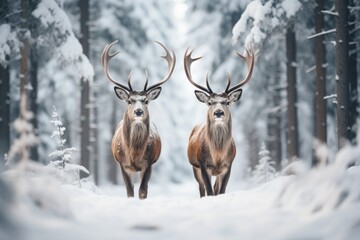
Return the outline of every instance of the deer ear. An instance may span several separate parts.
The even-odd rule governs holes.
[[[207,103],[208,103],[209,99],[209,95],[208,95],[204,92],[196,90],[195,89],[195,94],[197,98],[200,102]]]
[[[161,87],[157,87],[153,89],[152,89],[148,92],[147,93],[147,97],[149,101],[154,100],[160,95],[162,89]]]
[[[232,103],[233,103],[239,100],[242,94],[242,89],[241,89],[234,91],[230,93],[229,97],[229,101]]]
[[[116,86],[115,85],[114,90],[116,95],[119,99],[127,101],[129,97],[128,93],[123,89]]]

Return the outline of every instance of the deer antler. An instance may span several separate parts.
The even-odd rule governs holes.
[[[191,55],[192,54],[194,50],[191,50],[190,52],[190,47],[188,47],[185,53],[184,58],[184,65],[185,71],[187,78],[190,82],[193,85],[201,90],[210,94],[214,92],[212,90],[210,87],[208,80],[208,74],[206,77],[206,84],[207,88],[204,87],[194,82],[192,78],[191,71],[191,64],[196,61],[202,58],[203,57],[192,58]]]
[[[133,90],[132,89],[130,82],[131,74],[133,72],[130,72],[128,79],[128,87],[120,83],[113,79],[109,72],[109,61],[119,53],[120,53],[120,50],[116,52],[111,54],[109,53],[110,49],[114,44],[118,42],[117,40],[107,45],[106,45],[102,53],[101,60],[103,67],[105,73],[109,80],[117,86],[129,92]]]
[[[228,94],[240,88],[244,85],[251,79],[254,63],[254,51],[251,47],[251,52],[247,51],[249,50],[245,48],[246,52],[246,56],[244,56],[238,52],[235,52],[238,56],[245,60],[247,65],[248,71],[247,75],[244,80],[241,81],[241,82],[229,89],[230,83],[230,76],[228,77],[229,81],[228,85],[225,92],[226,93]]]
[[[117,40],[107,45],[106,45],[102,53],[101,61],[106,75],[110,81],[119,87],[129,92],[132,92],[133,90],[131,83],[132,70],[129,74],[128,79],[127,81],[128,85],[129,86],[126,86],[120,83],[113,79],[109,72],[109,61],[121,51],[118,51],[111,54],[109,53],[110,49],[114,44],[118,42]],[[148,81],[148,75],[146,71],[145,70],[146,78],[146,79],[144,87],[144,91],[148,91],[161,85],[167,81],[170,77],[173,72],[175,66],[176,60],[175,54],[173,50],[171,55],[169,51],[162,43],[156,41],[165,51],[166,52],[165,56],[160,56],[163,58],[168,62],[168,71],[165,77],[158,83],[153,85],[148,88],[147,89]]]
[[[148,78],[147,71],[146,74],[146,83],[144,89],[144,91],[148,91],[157,87],[161,85],[167,81],[169,79],[173,72],[175,65],[176,61],[176,57],[174,52],[172,49],[172,54],[170,54],[169,50],[161,43],[157,41],[154,42],[158,43],[165,51],[165,55],[160,57],[164,58],[167,61],[168,65],[168,70],[166,76],[159,82],[147,88]]]

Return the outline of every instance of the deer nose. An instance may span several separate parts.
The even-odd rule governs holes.
[[[220,118],[224,116],[224,111],[223,111],[219,109],[215,110],[214,113],[215,117]]]
[[[134,111],[135,115],[139,117],[143,115],[144,113],[145,112],[141,109],[139,108]]]

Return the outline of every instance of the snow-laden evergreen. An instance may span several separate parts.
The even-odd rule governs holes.
[[[54,0],[40,0],[36,8],[32,13],[35,19],[36,25],[38,27],[37,31],[44,33],[35,40],[37,45],[48,48],[55,45],[57,47],[49,49],[53,55],[54,54],[61,64],[66,65],[70,65],[75,64],[80,76],[87,80],[92,81],[94,74],[94,70],[87,57],[83,53],[82,47],[79,41],[74,35],[71,22],[59,3]]]
[[[270,154],[270,153],[266,148],[265,144],[263,143],[259,153],[259,161],[258,165],[256,165],[251,177],[251,182],[256,185],[259,185],[267,182],[274,178],[276,174],[275,164],[273,160],[271,159]]]
[[[54,111],[51,116],[52,118],[51,123],[53,123],[55,128],[50,138],[58,138],[57,143],[57,149],[48,155],[52,160],[49,164],[50,167],[54,167],[60,169],[65,173],[59,175],[62,175],[63,181],[68,181],[73,182],[75,181],[80,182],[80,171],[82,171],[89,175],[89,171],[85,167],[72,163],[72,156],[73,152],[77,151],[77,149],[73,147],[65,147],[66,139],[64,139],[64,133],[66,129],[63,125],[59,115],[54,105]]]
[[[17,135],[17,138],[13,142],[10,148],[8,153],[5,158],[6,164],[7,166],[11,166],[12,164],[16,164],[20,161],[24,162],[30,160],[29,155],[29,149],[37,144],[38,144],[38,140],[34,133],[33,125],[29,122],[33,117],[33,113],[26,111],[20,115],[13,123],[13,128]]]
[[[301,10],[302,4],[299,0],[272,0],[264,2],[260,0],[255,0],[248,4],[245,10],[238,21],[234,26],[232,32],[233,35],[232,40],[235,44],[240,38],[244,40],[245,46],[250,47],[261,48],[269,36],[275,32],[283,32],[295,18],[297,13]]]
[[[0,24],[0,37],[1,35],[0,42],[0,64],[5,65],[9,64],[8,63],[8,58],[7,58],[11,53],[12,49],[18,44],[18,40],[17,40],[15,32],[12,30],[10,24]]]

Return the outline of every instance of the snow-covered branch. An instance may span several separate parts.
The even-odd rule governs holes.
[[[295,17],[301,8],[302,6],[301,2],[297,0],[285,0],[279,1],[271,0],[264,3],[263,5],[261,0],[256,0],[249,3],[240,18],[237,22],[233,28],[232,32],[233,34],[232,39],[233,45],[239,40],[241,36],[245,36],[245,46],[248,47],[253,45],[257,46],[261,46],[268,36],[273,33],[282,29],[286,29],[291,19]]]
[[[336,29],[332,29],[330,30],[329,30],[318,33],[315,34],[307,37],[307,39],[311,39],[319,36],[325,35],[331,33],[335,33],[336,31]]]
[[[328,95],[324,97],[324,100],[332,99],[337,98],[337,95],[335,94],[330,94],[332,95]]]
[[[338,12],[334,12],[331,10],[322,10],[321,12],[324,14],[333,15],[334,16],[338,16]]]
[[[86,80],[92,81],[94,74],[94,70],[88,58],[83,53],[82,47],[79,41],[75,36],[72,29],[72,25],[64,10],[53,0],[41,0],[36,9],[32,12],[32,16],[38,19],[41,30],[45,33],[38,41],[44,45],[55,45],[54,54],[61,64],[66,65],[71,65],[75,64],[80,75]]]
[[[7,57],[10,55],[13,48],[18,45],[18,42],[16,37],[16,33],[11,30],[11,26],[8,24],[1,24],[0,27],[0,64],[5,66],[7,63]]]

